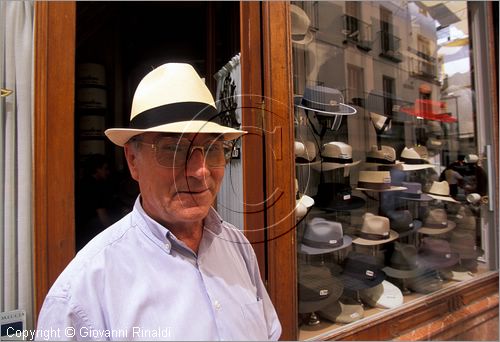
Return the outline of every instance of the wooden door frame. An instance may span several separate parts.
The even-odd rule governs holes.
[[[74,87],[76,2],[35,2],[35,52],[34,75],[35,79],[34,106],[34,257],[34,275],[35,319],[51,285],[75,254],[74,217]]]

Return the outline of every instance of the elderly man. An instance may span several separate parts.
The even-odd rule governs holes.
[[[245,133],[218,124],[213,121],[217,114],[213,99],[208,89],[193,68],[189,64],[172,63],[160,66],[144,77],[135,92],[131,111],[130,128],[109,129],[105,133],[111,141],[124,148],[131,175],[139,183],[140,193],[132,212],[97,236],[82,249],[54,283],[45,300],[38,321],[39,337],[47,330],[60,332],[59,336],[50,335],[52,339],[183,340],[277,340],[282,332],[279,320],[261,279],[255,254],[251,246],[240,230],[222,220],[211,206],[219,189],[231,150],[230,142]]]

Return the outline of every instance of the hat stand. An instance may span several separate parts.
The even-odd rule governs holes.
[[[321,322],[318,316],[315,312],[311,312],[309,315],[307,323],[308,326],[314,326],[320,324]]]
[[[407,281],[404,277],[402,280],[401,278],[401,290],[403,294],[403,295],[407,295],[411,294],[411,292],[408,288],[407,285]]]

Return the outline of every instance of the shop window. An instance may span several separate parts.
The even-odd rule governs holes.
[[[308,210],[300,215],[297,226],[297,272],[299,339],[310,339],[327,336],[336,329],[357,324],[369,317],[407,306],[419,299],[477,280],[495,269],[495,262],[487,261],[491,244],[487,226],[492,225],[488,199],[488,170],[482,130],[477,129],[473,91],[475,87],[470,59],[467,2],[355,2],[315,2],[319,17],[308,41],[292,39],[295,106],[295,158],[297,198],[307,204]],[[378,26],[378,47],[370,51],[353,48],[360,38],[361,23]],[[291,2],[294,14],[306,17],[311,13],[302,2]]]

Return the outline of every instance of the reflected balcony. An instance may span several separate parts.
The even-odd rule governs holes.
[[[387,59],[392,61],[398,63],[402,62],[403,58],[403,54],[399,51],[400,49],[400,45],[401,39],[398,37],[392,34],[387,31],[379,31],[378,33],[380,40],[380,44],[381,51],[379,55],[380,56]]]
[[[355,44],[360,49],[366,51],[371,51],[373,42],[372,33],[372,26],[369,24],[362,21],[355,17],[348,15],[343,15],[343,24],[342,33],[344,36],[344,43],[350,42]]]

